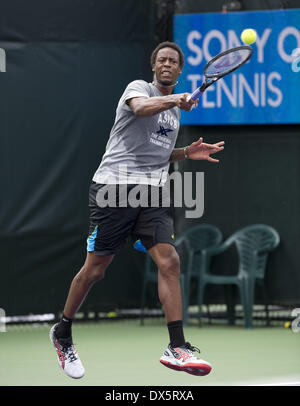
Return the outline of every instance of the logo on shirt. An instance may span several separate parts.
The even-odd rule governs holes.
[[[154,144],[165,149],[171,149],[173,144],[176,140],[177,129],[179,128],[179,124],[177,120],[174,115],[169,112],[163,112],[165,113],[160,113],[158,119],[157,123],[159,127],[159,130],[155,132],[152,132],[149,138],[149,141]],[[174,135],[169,133],[174,132]]]
[[[162,135],[167,136],[169,135],[166,133],[171,132],[174,130],[168,128],[164,128],[164,127],[160,125],[160,130],[155,133]]]
[[[167,125],[167,126],[175,129],[179,128],[179,123],[177,119],[174,115],[167,111],[166,112],[160,113],[158,119],[158,124],[161,125]]]

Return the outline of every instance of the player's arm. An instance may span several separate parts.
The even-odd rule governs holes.
[[[128,100],[126,102],[132,110],[136,116],[151,116],[174,107],[176,106],[185,111],[190,111],[192,105],[196,103],[192,99],[187,103],[186,99],[189,93],[182,94],[173,94],[165,96],[149,97],[135,97]]]
[[[171,163],[183,160],[189,158],[189,146],[187,146],[183,148],[174,148],[170,156],[169,160]]]

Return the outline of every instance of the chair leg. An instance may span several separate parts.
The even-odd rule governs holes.
[[[183,323],[183,327],[187,325],[188,317],[188,301],[186,295],[186,283],[185,276],[184,274],[180,274],[180,284],[181,288],[182,304]]]
[[[141,297],[141,307],[140,312],[141,310],[140,323],[142,325],[144,325],[144,313],[146,297],[146,282],[143,282],[142,292]]]
[[[184,325],[186,325],[188,324],[189,316],[188,310],[189,306],[190,296],[190,289],[191,279],[190,275],[184,274],[184,305],[183,309],[184,309],[183,315]]]
[[[235,323],[235,307],[233,295],[233,285],[226,285],[224,286],[225,292],[225,299],[227,308],[228,320],[229,325],[234,325]]]
[[[242,303],[244,314],[245,327],[250,330],[253,326],[252,321],[252,316],[254,297],[254,282],[251,278],[246,278],[242,281],[240,290],[241,292]]]
[[[266,326],[270,326],[269,309],[269,303],[268,296],[265,285],[263,281],[262,280],[259,284],[262,290],[264,303],[266,314]]]
[[[207,304],[207,310],[208,322],[211,326],[212,323],[212,320],[210,310],[209,304]]]
[[[202,308],[202,307],[204,300],[204,292],[206,284],[198,280],[198,296],[197,300],[198,308],[198,321],[199,327],[201,326]]]

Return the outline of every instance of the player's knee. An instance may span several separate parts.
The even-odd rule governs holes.
[[[96,282],[101,280],[104,279],[105,275],[106,267],[103,267],[103,265],[94,265],[89,271],[92,282]]]
[[[101,266],[93,265],[88,265],[90,266],[85,265],[80,273],[77,277],[79,281],[84,281],[86,285],[90,285],[94,283],[103,279],[105,275],[105,268]]]
[[[159,269],[162,274],[166,277],[179,277],[180,271],[180,262],[179,257],[176,251],[174,250],[168,257],[161,261],[161,264],[159,265]]]
[[[92,261],[84,264],[83,269],[82,267],[82,272],[80,272],[79,277],[80,277],[84,278],[87,284],[92,284],[103,279],[105,276],[105,272],[112,259],[113,258],[107,257],[96,257],[95,255],[95,259]]]

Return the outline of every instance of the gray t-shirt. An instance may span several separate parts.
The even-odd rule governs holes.
[[[174,148],[178,134],[180,113],[179,108],[175,107],[158,114],[151,116],[136,116],[126,102],[128,100],[135,97],[146,97],[163,96],[160,92],[153,84],[140,80],[135,80],[128,85],[120,99],[116,111],[116,117],[110,135],[101,163],[94,175],[93,180],[98,183],[111,184],[140,184],[163,185],[166,181],[169,168],[169,158]]]

